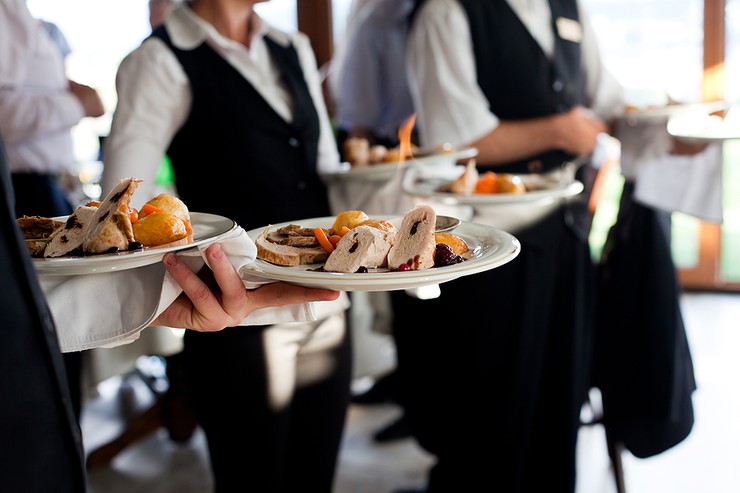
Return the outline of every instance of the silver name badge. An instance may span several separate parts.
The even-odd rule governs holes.
[[[583,34],[581,24],[575,20],[563,17],[558,17],[556,20],[556,27],[559,35],[562,39],[576,43],[581,43]]]

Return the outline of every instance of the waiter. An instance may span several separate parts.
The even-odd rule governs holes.
[[[479,491],[574,491],[576,448],[580,409],[588,390],[593,277],[587,240],[589,219],[584,197],[545,205],[480,211],[474,220],[512,231],[523,245],[519,258],[499,269],[443,284],[439,299],[423,302],[399,292],[392,293],[399,368],[410,427],[423,447],[438,457],[427,484],[428,492]],[[515,173],[560,173],[564,162],[593,153],[598,134],[607,131],[606,121],[622,108],[619,86],[602,66],[594,36],[577,0],[459,0],[429,0],[418,4],[410,29],[408,60],[411,91],[419,123],[421,146],[447,142],[457,147],[478,147],[478,170]]]

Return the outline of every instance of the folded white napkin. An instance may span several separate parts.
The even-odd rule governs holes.
[[[625,178],[635,183],[635,199],[645,205],[669,212],[681,212],[706,221],[721,223],[723,219],[722,202],[722,156],[720,143],[712,143],[704,151],[692,156],[670,155],[671,137],[668,133],[664,124],[657,124],[631,128],[627,126],[620,127],[618,135],[622,143],[621,169]]]
[[[138,338],[141,331],[146,327],[179,296],[182,291],[178,284],[165,270],[161,261],[147,266],[126,270],[75,276],[41,275],[39,280],[56,323],[60,347],[63,352],[78,351],[98,347],[112,347],[132,342]],[[241,321],[240,325],[255,325],[312,321],[317,319],[314,302],[280,307],[270,307],[257,310]],[[242,228],[236,228],[230,235],[217,238],[236,271],[255,260],[257,251],[254,243]],[[207,243],[191,249],[178,252],[178,256],[196,272],[205,264],[205,251],[211,243]],[[246,289],[253,289],[271,281],[244,280]],[[338,300],[346,304],[346,298]]]

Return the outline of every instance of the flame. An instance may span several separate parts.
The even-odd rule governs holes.
[[[416,117],[415,112],[403,122],[399,128],[398,134],[399,138],[399,164],[402,164],[406,160],[406,156],[412,156],[411,137]]]

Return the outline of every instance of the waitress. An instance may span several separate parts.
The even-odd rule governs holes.
[[[118,103],[105,153],[104,192],[122,177],[134,175],[144,180],[136,195],[144,201],[153,195],[156,171],[165,152],[172,161],[177,192],[191,210],[228,216],[247,230],[280,222],[331,215],[327,193],[317,171],[338,169],[340,161],[324,102],[314,55],[305,34],[281,32],[260,18],[252,9],[258,1],[228,0],[195,0],[177,5],[163,25],[122,62],[117,76]],[[216,491],[295,492],[308,487],[313,491],[330,493],[348,404],[351,366],[350,340],[343,321],[348,299],[343,295],[337,302],[326,304],[314,323],[230,328],[215,334],[185,334],[184,349],[187,389],[207,438]]]
[[[420,301],[400,292],[392,292],[399,372],[409,424],[420,444],[438,458],[428,478],[428,492],[477,491],[574,491],[576,446],[580,410],[588,389],[592,300],[592,270],[587,240],[589,218],[584,198],[506,212],[504,220],[516,213],[519,221],[502,223],[494,208],[473,219],[512,231],[523,245],[519,257],[503,267],[440,285],[442,295],[434,300]],[[408,58],[411,90],[419,122],[421,146],[450,141],[455,147],[478,147],[478,170],[513,173],[560,173],[562,164],[577,156],[588,156],[594,149],[598,134],[608,129],[604,121],[622,108],[619,87],[602,66],[594,36],[577,0],[493,0],[485,2],[461,0],[429,0],[418,4],[411,26]]]

